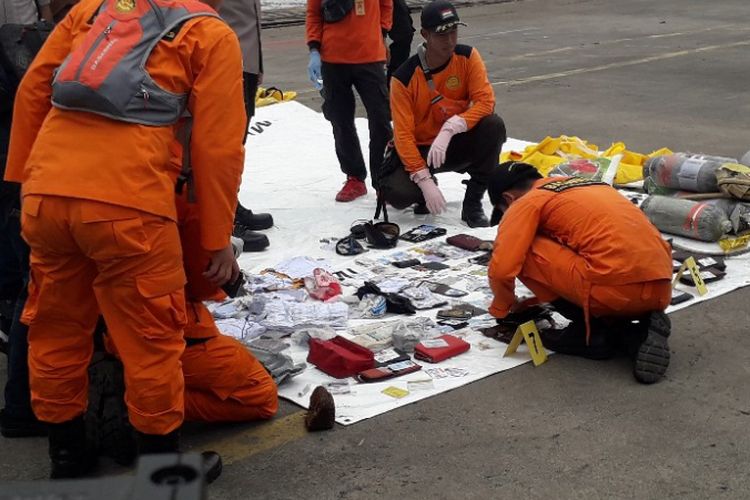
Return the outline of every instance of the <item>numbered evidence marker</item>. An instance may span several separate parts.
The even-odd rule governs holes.
[[[534,365],[538,366],[547,360],[547,354],[542,343],[540,336],[534,321],[529,321],[520,325],[517,329],[503,356],[503,358],[516,352],[522,341],[526,341]]]
[[[707,287],[701,275],[698,267],[694,258],[691,256],[686,259],[678,270],[673,280],[672,287],[675,288],[680,278],[687,269],[691,274],[697,290],[700,296],[702,296],[708,293]]]

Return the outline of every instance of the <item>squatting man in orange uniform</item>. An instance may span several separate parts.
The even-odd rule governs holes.
[[[497,167],[489,178],[489,195],[493,205],[492,224],[500,223],[488,274],[494,297],[489,312],[497,318],[503,318],[535,302],[550,303],[573,323],[561,331],[541,335],[544,345],[557,352],[599,359],[613,356],[618,345],[627,348],[634,357],[634,376],[641,383],[654,383],[661,379],[669,365],[670,353],[667,339],[670,334],[670,321],[664,311],[671,301],[672,258],[669,246],[641,211],[613,188],[603,183],[579,178],[554,177],[543,179],[533,166],[518,162],[506,162]],[[532,291],[536,298],[519,303],[514,294],[516,277]]]
[[[487,176],[497,166],[500,149],[506,138],[505,124],[494,112],[495,97],[483,62],[476,48],[457,44],[459,18],[454,6],[446,0],[433,0],[422,9],[421,24],[425,44],[395,72],[391,81],[390,105],[393,118],[395,151],[389,147],[378,187],[381,200],[401,209],[416,203],[415,214],[438,214],[446,210],[446,201],[432,174],[446,172],[469,173],[460,218],[471,227],[487,227],[489,223],[482,208],[482,200],[487,188]]]
[[[186,109],[194,119],[191,152],[195,197],[210,202],[201,204],[201,246],[210,255],[205,278],[222,283],[239,273],[230,241],[244,156],[243,141],[246,124],[243,102],[241,51],[235,34],[213,11],[219,0],[106,0],[82,0],[57,26],[26,73],[16,97],[6,179],[22,183],[22,233],[31,248],[31,283],[23,320],[29,324],[29,366],[33,410],[40,421],[48,422],[52,478],[78,477],[92,468],[93,458],[86,448],[83,414],[87,403],[87,369],[93,350],[92,335],[100,310],[105,319],[110,338],[123,361],[129,419],[136,430],[140,453],[174,452],[179,448],[179,430],[185,415],[185,386],[180,362],[185,346],[183,329],[186,325],[185,282],[174,194],[177,174],[170,165],[170,146],[174,140],[174,125]]]

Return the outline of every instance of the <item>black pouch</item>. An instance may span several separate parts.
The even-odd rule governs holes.
[[[335,250],[337,254],[346,256],[353,255],[358,255],[367,251],[357,240],[353,234],[350,235],[341,239],[336,242],[335,246]]]
[[[676,305],[690,300],[694,297],[692,294],[682,291],[673,290],[672,297],[669,305]]]
[[[343,19],[354,7],[354,0],[323,0],[321,6],[323,21],[329,23],[335,23]]]
[[[439,262],[424,262],[414,267],[414,269],[421,271],[435,271],[449,269],[450,267],[449,265]]]
[[[398,268],[406,268],[414,266],[420,265],[420,261],[417,259],[408,259],[408,260],[392,262],[392,266],[393,265]]]
[[[421,242],[438,237],[446,234],[446,229],[432,225],[427,224],[423,224],[412,229],[400,236],[400,239],[410,242],[415,243]]]
[[[376,223],[368,222],[364,224],[365,237],[368,244],[371,248],[382,249],[387,249],[395,247],[399,239],[400,229],[397,224],[388,222],[380,222]]]

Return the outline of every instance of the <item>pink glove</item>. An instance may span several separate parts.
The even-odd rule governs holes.
[[[431,175],[428,169],[425,168],[411,175],[411,180],[416,183],[421,190],[426,203],[426,205],[431,214],[439,214],[446,210],[446,200]]]
[[[427,157],[427,164],[433,168],[438,169],[444,164],[446,155],[447,148],[452,137],[456,134],[468,131],[467,122],[459,115],[454,115],[443,124],[440,131],[433,142],[429,150]]]

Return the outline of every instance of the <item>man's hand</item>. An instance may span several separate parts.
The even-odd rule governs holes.
[[[318,50],[312,49],[310,53],[308,68],[308,75],[311,82],[313,83],[314,87],[318,90],[322,89],[322,64],[320,54]]]
[[[416,183],[422,192],[424,197],[426,206],[431,214],[439,214],[446,210],[446,201],[442,193],[432,177],[429,170],[425,168],[411,175],[411,180]]]
[[[453,136],[458,133],[466,132],[468,128],[466,121],[457,114],[446,121],[442,126],[440,131],[434,140],[428,152],[427,159],[427,164],[435,169],[439,169],[444,164],[449,143]]]
[[[212,254],[210,259],[208,268],[203,274],[204,277],[216,285],[221,286],[228,282],[234,282],[237,278],[240,272],[239,266],[235,258],[232,244],[230,243],[227,247]]]
[[[511,307],[509,313],[518,313],[522,312],[531,307],[539,304],[539,300],[535,297],[531,297],[523,300],[516,299],[514,303]]]

